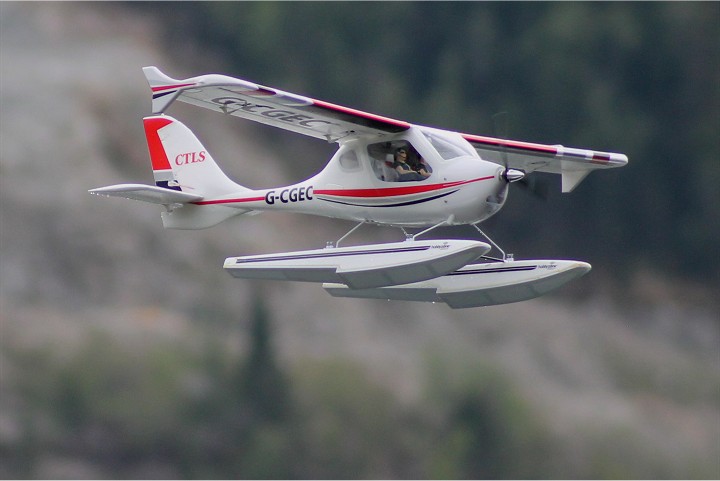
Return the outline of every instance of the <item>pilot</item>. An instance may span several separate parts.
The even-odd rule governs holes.
[[[408,163],[410,167],[424,178],[430,177],[432,170],[429,166],[424,160],[420,154],[415,151],[410,153],[415,155],[410,155],[410,159],[408,159]]]
[[[395,153],[395,158],[394,167],[398,174],[398,181],[402,182],[409,181],[421,181],[428,177],[429,175],[425,169],[423,169],[424,174],[412,167],[408,162],[408,149],[404,147],[399,147]]]

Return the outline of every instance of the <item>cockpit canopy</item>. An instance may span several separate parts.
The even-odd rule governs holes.
[[[383,181],[390,182],[424,181],[430,177],[433,171],[432,166],[434,162],[448,161],[463,156],[477,157],[477,153],[468,142],[458,134],[426,127],[418,129],[423,135],[414,137],[415,144],[407,137],[369,144],[367,150],[376,176]]]

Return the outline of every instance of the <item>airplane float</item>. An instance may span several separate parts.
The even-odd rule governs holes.
[[[562,192],[570,192],[593,170],[625,166],[626,155],[466,134],[417,125],[321,101],[227,76],[212,74],[179,80],[168,77],[154,66],[143,69],[152,92],[152,115],[143,119],[155,185],[123,184],[89,190],[92,194],[121,197],[163,205],[161,216],[165,229],[204,229],[236,216],[246,216],[267,211],[285,211],[348,220],[358,223],[344,236],[320,249],[226,258],[224,268],[236,278],[286,280],[320,283],[332,296],[445,303],[454,309],[516,302],[541,296],[590,271],[589,263],[569,260],[516,260],[506,253],[481,230],[478,224],[497,213],[506,201],[509,185],[536,171],[561,175]],[[180,121],[164,113],[176,100],[338,144],[338,149],[322,171],[301,183],[256,191],[242,186],[229,179],[191,130]],[[406,236],[401,242],[341,247],[347,237],[363,224],[399,227]],[[419,239],[439,226],[472,225],[482,239]],[[495,247],[501,257],[486,255]]]

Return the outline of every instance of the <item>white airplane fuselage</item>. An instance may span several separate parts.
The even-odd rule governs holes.
[[[395,226],[410,227],[430,226],[444,222],[451,224],[468,224],[482,221],[499,211],[506,198],[508,183],[502,176],[504,169],[498,164],[482,160],[466,141],[453,133],[421,127],[414,127],[393,140],[374,144],[372,140],[358,139],[343,143],[324,169],[314,176],[297,184],[269,189],[249,190],[197,202],[198,205],[221,205],[256,211],[282,211],[318,215],[347,220]],[[387,177],[396,175],[389,160],[384,161],[371,154],[372,146],[390,151],[399,144],[413,145],[433,171],[425,180],[405,181],[391,181]],[[443,150],[446,158],[431,143],[431,138],[456,150]]]

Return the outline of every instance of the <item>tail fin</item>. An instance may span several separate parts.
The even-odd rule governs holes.
[[[190,129],[174,118],[167,116],[153,116],[144,118],[144,125],[156,186],[167,188],[201,196],[205,198],[226,195],[247,189],[229,179],[217,165],[212,157]]]
[[[209,153],[189,128],[174,118],[167,116],[151,116],[144,119],[144,125],[150,156],[156,186],[133,184],[124,184],[94,189],[89,192],[99,195],[122,197],[165,205],[168,211],[161,213],[165,228],[182,229],[200,229],[213,226],[231,217],[252,211],[220,205],[199,205],[195,203],[201,200],[246,192],[250,190],[230,180],[222,171]]]
[[[144,125],[156,186],[199,196],[206,199],[250,190],[230,180],[215,162],[211,155],[189,128],[179,121],[171,117],[163,116],[144,117]],[[165,228],[183,229],[200,229],[212,226],[233,216],[249,212],[245,210],[219,205],[199,205],[188,203],[181,208],[163,212],[162,217]]]

